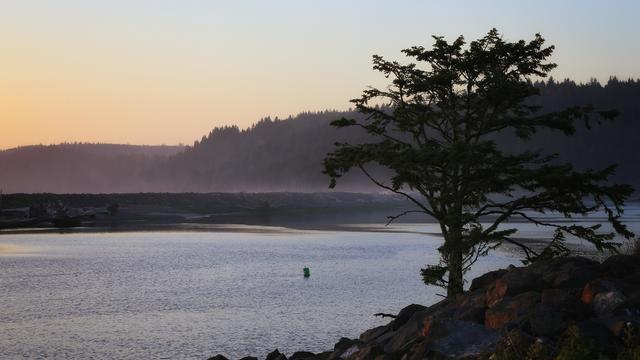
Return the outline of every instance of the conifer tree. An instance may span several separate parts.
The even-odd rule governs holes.
[[[628,238],[634,236],[620,220],[624,203],[633,191],[630,186],[611,184],[607,181],[615,170],[615,165],[598,170],[577,171],[571,164],[563,163],[557,154],[546,154],[542,151],[507,152],[496,143],[496,137],[514,136],[525,141],[542,129],[573,135],[578,121],[588,124],[616,117],[616,111],[596,111],[590,106],[577,106],[558,111],[547,112],[527,100],[540,94],[533,81],[547,76],[556,65],[548,61],[554,50],[553,46],[545,47],[543,38],[538,34],[530,41],[506,42],[494,28],[485,36],[467,44],[462,36],[450,43],[436,35],[431,50],[417,45],[402,51],[415,62],[404,64],[373,55],[373,68],[392,81],[386,89],[368,88],[359,98],[352,100],[358,111],[366,115],[365,121],[343,118],[331,123],[338,128],[360,127],[375,139],[361,144],[340,143],[324,160],[324,171],[331,179],[331,188],[341,176],[353,169],[358,169],[379,187],[407,198],[416,207],[389,218],[390,222],[409,213],[420,213],[432,218],[439,224],[444,240],[440,249],[441,261],[421,270],[425,283],[446,287],[448,297],[464,292],[464,275],[479,258],[505,242],[521,248],[526,263],[568,253],[563,241],[567,235],[590,241],[600,250],[617,251],[616,235]],[[554,229],[554,236],[543,249],[534,249],[516,238],[517,229],[510,226],[509,220],[519,220]],[[588,214],[602,210],[611,226],[612,231],[574,221],[574,217]],[[386,181],[373,177],[370,164],[378,164],[390,170],[392,177]],[[545,220],[539,215],[550,212],[561,214],[566,221],[556,222]]]

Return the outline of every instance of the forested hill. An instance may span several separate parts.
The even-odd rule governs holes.
[[[183,150],[184,146],[152,146],[78,143],[68,143],[56,145],[41,145],[27,146],[0,151],[0,188],[4,193],[31,192],[77,193],[88,192],[128,192],[137,189],[143,189],[147,186],[144,182],[146,172],[159,160],[176,154]]]
[[[343,116],[361,116],[352,112],[323,111],[312,113],[303,113],[287,119],[278,119],[264,118],[248,129],[242,130],[234,126],[215,129],[192,146],[187,147],[185,151],[169,159],[154,169],[153,177],[161,182],[157,184],[162,191],[255,191],[259,192],[278,191],[327,191],[329,182],[328,178],[321,173],[323,157],[330,151],[336,141],[342,142],[349,141],[356,142],[367,141],[367,136],[357,129],[336,129],[330,126],[330,122]],[[359,175],[346,177],[342,191],[352,191],[374,189]]]
[[[322,191],[327,189],[328,179],[321,174],[323,156],[332,149],[335,141],[366,142],[363,132],[356,129],[335,129],[328,125],[330,121],[342,117],[359,117],[358,113],[326,111],[315,113],[306,113],[284,120],[264,118],[249,129],[241,130],[236,127],[217,128],[182,153],[169,159],[162,167],[156,168],[155,179],[166,181],[160,188],[170,191]],[[537,83],[543,95],[534,100],[548,110],[555,110],[574,105],[593,104],[596,109],[617,109],[621,114],[616,121],[595,126],[590,132],[582,126],[572,138],[558,134],[540,133],[526,146],[519,140],[505,137],[499,141],[509,148],[520,148],[527,146],[561,154],[561,160],[571,161],[581,168],[600,168],[612,163],[620,163],[616,180],[629,182],[640,188],[639,146],[640,134],[640,81],[619,81],[614,78],[603,86],[595,81],[585,84],[577,84],[572,81]],[[375,189],[361,176],[352,176],[339,183],[338,189],[346,191]]]
[[[117,156],[105,156],[104,149],[91,153],[63,147],[34,147],[0,152],[0,187],[9,192],[140,192],[144,191],[183,192],[238,191],[255,192],[278,191],[327,191],[328,179],[322,173],[322,160],[336,141],[362,142],[368,139],[359,129],[335,129],[328,125],[332,120],[342,117],[359,117],[354,112],[323,111],[312,113],[303,113],[288,119],[262,119],[250,128],[242,130],[236,127],[218,128],[182,151],[178,148],[165,148],[163,153],[122,152]],[[543,95],[534,100],[550,111],[574,105],[592,104],[598,109],[617,109],[621,114],[616,121],[596,126],[589,132],[583,126],[573,137],[544,133],[539,134],[528,144],[506,137],[499,141],[509,148],[534,147],[561,154],[561,159],[572,162],[583,168],[600,168],[612,163],[620,164],[616,180],[630,183],[640,189],[639,145],[640,133],[640,81],[619,81],[613,78],[603,86],[596,82],[577,84],[571,81],[538,83]],[[338,191],[375,190],[362,176],[353,175],[338,183]]]

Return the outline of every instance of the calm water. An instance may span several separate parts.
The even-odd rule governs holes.
[[[338,231],[300,231],[275,228],[246,227],[234,232],[167,232],[0,235],[0,358],[204,358],[220,352],[232,358],[250,355],[262,356],[276,348],[288,354],[296,350],[320,351],[330,349],[341,336],[355,337],[367,328],[388,322],[372,316],[376,312],[394,313],[410,303],[430,304],[438,300],[440,290],[423,286],[418,271],[427,263],[437,263],[438,237],[414,232],[437,232],[434,225],[418,226],[402,225],[394,229],[410,232]],[[495,252],[477,264],[469,277],[519,261],[505,252]],[[304,266],[310,266],[312,276],[305,280],[301,274]],[[522,228],[532,236],[545,234],[528,227]]]

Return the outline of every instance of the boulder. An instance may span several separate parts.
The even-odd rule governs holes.
[[[447,302],[446,306],[442,306],[434,312],[431,316],[432,319],[448,318],[458,320],[470,321],[482,324],[484,323],[484,319],[486,307],[485,302],[485,292],[482,290],[473,292],[469,292],[462,294]]]
[[[601,323],[605,325],[616,337],[622,336],[625,328],[629,326],[634,329],[640,329],[640,293],[637,291],[629,296],[621,303],[616,306],[615,302],[610,305],[614,307],[613,311],[607,312],[600,312],[599,314]]]
[[[370,343],[362,346],[357,351],[350,355],[347,359],[350,360],[374,360],[378,356],[383,354],[383,350],[381,346],[375,343]]]
[[[392,330],[396,330],[406,323],[416,312],[425,310],[426,308],[425,306],[416,304],[411,304],[401,310],[393,321],[389,324]]]
[[[538,304],[532,310],[528,319],[531,334],[536,336],[549,337],[555,336],[560,334],[567,328],[567,322],[563,313],[548,305],[542,304]]]
[[[632,325],[635,329],[640,323],[640,319],[637,318],[632,320],[625,316],[613,316],[609,318],[600,319],[600,323],[606,327],[610,331],[612,335],[616,337],[620,337],[624,335],[624,329]]]
[[[615,255],[608,258],[601,264],[600,269],[603,274],[607,276],[622,279],[626,279],[637,283],[639,279],[637,275],[640,270],[640,259],[638,256],[630,255]]]
[[[592,304],[595,297],[598,293],[615,291],[622,292],[622,288],[625,286],[621,282],[615,279],[607,278],[598,278],[586,284],[583,289],[581,295],[581,301],[585,304]]]
[[[570,260],[560,264],[556,269],[546,272],[543,276],[543,280],[551,286],[555,288],[582,288],[589,282],[595,279],[599,275],[598,270],[599,264],[596,262],[581,258],[567,258]]]
[[[592,346],[596,349],[596,351],[601,353],[609,358],[616,358],[615,354],[620,345],[620,340],[615,337],[607,327],[600,323],[592,320],[588,320],[576,323],[582,337],[583,341]]]
[[[616,307],[613,312],[613,315],[622,316],[627,316],[633,319],[640,318],[640,289],[635,292],[630,294],[623,303]]]
[[[542,278],[542,276],[525,268],[514,268],[496,281],[491,289],[486,292],[486,304],[490,307],[497,303],[506,296],[514,296],[522,293],[534,291],[539,291],[545,288],[546,284]]]
[[[503,328],[506,324],[520,321],[526,318],[537,304],[540,302],[540,293],[536,292],[526,292],[510,298],[504,298],[492,307],[487,309],[485,315],[485,326],[490,329],[498,329]]]
[[[433,312],[428,310],[416,312],[407,322],[391,334],[389,339],[385,341],[384,348],[384,353],[393,353],[398,351],[407,344],[422,336],[425,320],[429,319]]]
[[[500,278],[507,273],[507,269],[501,269],[486,273],[472,280],[469,290],[472,292],[478,290],[483,290],[487,291],[491,289],[494,285],[496,280]]]
[[[383,325],[385,326],[380,326],[367,330],[364,332],[359,336],[359,340],[364,343],[366,343],[370,342],[391,331],[391,326],[389,325]]]
[[[390,331],[380,336],[373,340],[375,343],[383,347],[384,348],[391,340],[395,335],[395,332],[392,332]]]
[[[473,322],[456,320],[444,321],[435,321],[431,324],[429,334],[426,338],[424,349],[428,349],[431,354],[436,358],[451,358],[455,359],[470,358],[476,358],[485,355],[489,355],[494,351],[500,337],[499,331],[488,329],[483,326]]]
[[[541,295],[541,303],[546,306],[561,314],[564,319],[573,319],[580,320],[589,315],[590,311],[589,307],[582,302],[581,301],[577,293],[563,289],[544,289]]]
[[[287,360],[286,356],[284,354],[280,353],[278,349],[275,349],[274,351],[268,354],[265,360]]]
[[[330,357],[332,353],[332,351],[325,351],[327,352],[323,352],[313,355],[313,356],[306,359],[307,360],[328,360]]]
[[[592,303],[594,312],[600,317],[605,317],[614,312],[618,307],[626,302],[627,299],[621,292],[613,290],[615,291],[599,292],[594,298]]]
[[[208,358],[208,360],[230,360],[224,356],[220,354],[218,354],[212,357]]]
[[[415,342],[407,349],[401,354],[396,355],[395,358],[399,358],[402,360],[416,360],[435,359],[430,349],[430,344],[426,340],[426,338],[421,338]]]
[[[329,357],[329,360],[338,359],[345,359],[347,358],[358,350],[359,340],[354,340],[347,338],[342,337],[334,346],[334,350]]]
[[[522,357],[522,354],[526,353],[531,346],[536,340],[536,338],[518,328],[514,328],[504,333],[504,334],[500,339],[496,347],[496,354],[500,354],[495,358],[502,359],[517,359]]]
[[[294,353],[289,357],[289,359],[287,360],[305,360],[314,357],[315,355],[314,353],[305,351],[299,351]]]

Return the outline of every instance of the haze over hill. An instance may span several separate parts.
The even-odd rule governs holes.
[[[177,146],[149,146],[131,145],[74,143],[55,145],[33,145],[0,151],[0,187],[5,193],[26,192],[82,193],[87,192],[130,192],[137,188],[142,190],[147,186],[140,182],[145,180],[144,174],[159,160],[179,153],[185,147]]]
[[[361,142],[369,140],[364,133],[356,129],[336,130],[328,124],[339,117],[359,117],[356,112],[322,111],[303,113],[285,120],[264,118],[248,129],[242,130],[234,126],[215,129],[189,147],[89,144],[68,144],[49,146],[28,146],[0,152],[0,186],[5,193],[28,192],[49,192],[68,193],[91,192],[191,192],[236,191],[258,192],[273,191],[326,191],[329,180],[322,174],[322,159],[333,147],[335,141]],[[560,153],[562,161],[571,161],[580,168],[600,168],[612,163],[620,165],[614,181],[631,183],[637,188],[640,184],[640,170],[637,166],[640,156],[637,138],[640,133],[640,81],[613,79],[603,86],[596,82],[577,84],[571,81],[538,83],[543,95],[533,100],[548,110],[555,110],[573,105],[593,104],[598,109],[617,109],[621,114],[615,122],[602,124],[589,131],[582,126],[573,137],[566,137],[560,134],[538,133],[528,145],[506,136],[498,140],[503,146],[513,148],[532,147]],[[372,191],[377,189],[361,176],[353,175],[340,182],[338,189],[342,191]]]

